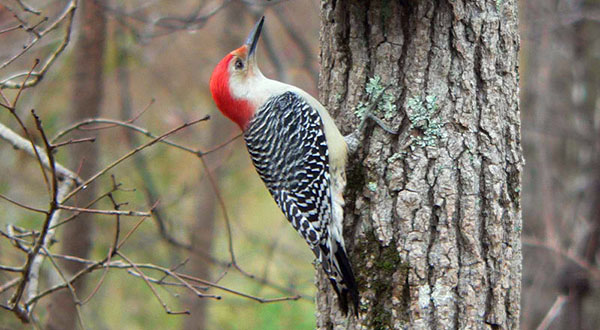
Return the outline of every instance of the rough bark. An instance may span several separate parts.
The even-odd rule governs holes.
[[[319,278],[317,328],[432,329],[460,328],[499,329],[519,328],[521,273],[521,183],[522,161],[518,92],[518,60],[517,1],[452,1],[434,0],[412,1],[326,1],[322,2],[320,97],[344,133],[350,133],[359,121],[354,111],[371,102],[381,87],[390,85],[376,114],[401,134],[392,135],[375,126],[369,129],[358,154],[350,158],[346,196],[345,238],[361,292],[360,315],[358,319],[342,317],[328,283],[320,271]]]
[[[79,10],[80,16],[80,26],[79,35],[75,49],[72,107],[70,116],[72,121],[76,121],[87,118],[97,117],[99,113],[103,95],[103,59],[105,35],[105,18],[103,10],[93,1],[81,1]],[[66,226],[60,236],[62,254],[71,255],[86,258],[90,251],[93,224],[91,220],[92,216],[87,214],[80,214],[78,220]],[[49,308],[48,329],[74,329],[77,323],[75,307],[71,293],[65,289],[53,295]],[[96,163],[98,152],[96,144],[76,144],[70,147],[72,157],[71,168],[81,168],[79,172],[81,177],[86,178],[97,172]],[[76,199],[79,204],[84,205],[95,197],[94,187],[90,186],[78,194]],[[78,271],[82,266],[77,263],[65,263],[63,270],[68,274],[72,274]],[[74,285],[76,291],[81,294],[86,281],[77,281]]]

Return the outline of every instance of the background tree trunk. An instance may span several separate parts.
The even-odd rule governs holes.
[[[206,157],[205,160],[209,168],[215,168],[212,173],[203,173],[201,181],[195,189],[198,193],[197,200],[197,219],[191,227],[192,231],[190,235],[191,248],[188,265],[189,272],[199,278],[211,280],[212,268],[207,258],[211,251],[215,235],[214,229],[218,216],[219,204],[214,190],[210,183],[208,175],[212,175],[217,183],[222,175],[222,170],[218,164],[224,160],[215,157]],[[234,3],[224,9],[226,19],[221,31],[223,35],[229,37],[224,39],[219,48],[225,54],[232,49],[239,47],[239,40],[244,40],[243,28],[246,17],[239,14],[245,11],[242,3]],[[185,318],[182,329],[206,329],[209,324],[208,308],[209,304],[208,299],[199,298],[195,295],[190,294],[185,297],[191,314]],[[223,127],[231,127],[224,124],[227,119],[222,116],[212,116],[213,123],[206,130],[203,140],[207,141],[206,145],[212,146],[221,143],[231,137],[235,132]],[[200,172],[205,170],[199,167]]]
[[[591,270],[597,269],[600,232],[600,173],[598,165],[600,158],[600,124],[597,105],[600,94],[600,58],[595,50],[600,46],[598,38],[600,27],[596,18],[600,1],[586,0],[551,2],[540,0],[523,2],[521,20],[523,43],[521,96],[523,108],[530,110],[523,113],[524,151],[528,155],[528,165],[524,174],[524,217],[527,221],[524,227],[524,263],[526,267],[523,279],[522,328],[529,329],[545,326],[550,329],[596,329],[600,321],[596,306],[600,300],[600,292],[594,284]]]
[[[521,183],[522,161],[518,92],[518,60],[517,1],[507,1],[372,1],[368,2],[327,0],[322,3],[320,97],[346,135],[360,122],[354,112],[370,102],[384,86],[390,85],[376,114],[401,133],[394,136],[377,127],[370,129],[358,155],[350,159],[346,197],[345,237],[361,293],[361,313],[358,321],[342,317],[327,280],[319,271],[318,309],[317,324],[319,328],[440,328],[508,329],[519,327],[521,276]]]
[[[94,1],[81,1],[79,10],[80,20],[79,35],[74,53],[75,57],[72,103],[71,118],[73,122],[88,118],[98,117],[103,95],[103,60],[104,46],[106,34],[105,29],[106,23],[103,9],[99,7]],[[65,227],[59,238],[62,245],[61,253],[87,259],[91,246],[93,222],[91,214],[82,213],[75,222]],[[75,329],[77,322],[77,315],[71,293],[67,290],[63,290],[53,295],[49,308],[48,329]],[[84,178],[92,176],[97,170],[97,164],[98,152],[96,144],[86,143],[80,143],[69,147],[72,156],[71,168],[76,169],[80,168],[79,175]],[[77,204],[84,206],[96,196],[94,187],[90,186],[85,190],[80,192],[75,199]],[[64,269],[69,274],[73,274],[82,268],[81,264],[64,262]],[[85,285],[85,280],[75,282],[74,286],[80,297],[83,298],[82,291]],[[78,135],[74,133],[73,138],[90,136],[88,134]]]

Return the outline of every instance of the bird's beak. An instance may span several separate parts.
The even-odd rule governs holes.
[[[251,32],[250,33],[246,41],[246,46],[249,48],[248,53],[248,58],[251,59],[253,58],[258,42],[262,28],[264,20],[264,15],[255,25]]]

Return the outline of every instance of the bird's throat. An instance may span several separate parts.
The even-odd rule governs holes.
[[[231,92],[228,69],[232,56],[230,55],[224,58],[217,66],[213,72],[210,81],[210,88],[212,96],[219,110],[228,118],[234,122],[243,130],[245,130],[254,112],[254,107],[249,101],[242,99],[235,98]]]

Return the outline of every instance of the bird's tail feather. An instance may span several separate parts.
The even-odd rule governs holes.
[[[348,312],[348,297],[353,304],[354,314],[358,317],[359,296],[355,278],[350,263],[343,246],[338,242],[334,242],[337,244],[333,257],[335,260],[333,264],[338,270],[341,275],[341,279],[337,279],[331,278],[331,281],[338,295],[340,308],[346,316]]]

